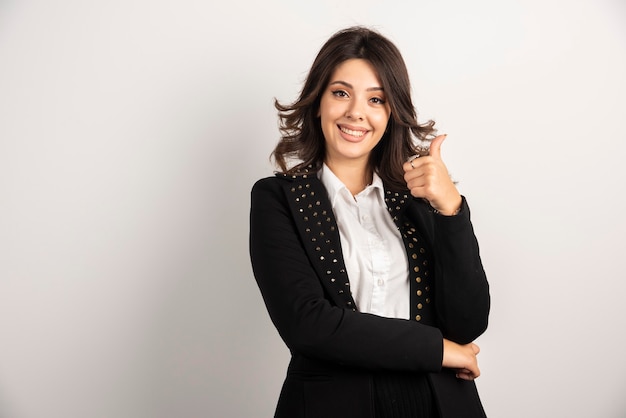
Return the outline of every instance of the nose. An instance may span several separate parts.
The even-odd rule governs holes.
[[[351,101],[347,109],[346,110],[346,115],[345,113],[346,118],[354,120],[363,120],[363,112],[358,101],[354,100],[352,101]]]

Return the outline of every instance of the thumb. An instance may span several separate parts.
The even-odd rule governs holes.
[[[442,144],[448,135],[446,134],[442,135],[439,135],[433,139],[430,145],[430,156],[435,157],[433,158],[441,159],[441,148]]]

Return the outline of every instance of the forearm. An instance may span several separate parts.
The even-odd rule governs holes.
[[[464,198],[460,213],[452,217],[446,217],[439,215],[434,215],[434,241],[436,288],[436,307],[438,315],[438,324],[445,337],[462,344],[469,343],[483,333],[487,326],[490,304],[489,287],[481,260],[478,243],[474,233],[470,218],[469,208]]]
[[[296,303],[286,308],[282,300],[277,301],[277,296],[265,297],[266,305],[272,319],[282,338],[290,349],[308,356],[334,362],[342,365],[374,369],[401,370],[425,372],[435,372],[440,369],[442,362],[442,334],[437,328],[425,326],[405,320],[386,318],[331,306],[328,301],[322,298],[317,298],[303,304]],[[265,287],[259,282],[260,288]]]

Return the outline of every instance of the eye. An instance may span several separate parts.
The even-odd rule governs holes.
[[[338,97],[348,97],[348,95],[346,91],[342,90],[335,90],[331,91],[332,95]]]
[[[379,97],[374,97],[370,99],[371,102],[375,104],[385,104],[386,102],[385,100]]]

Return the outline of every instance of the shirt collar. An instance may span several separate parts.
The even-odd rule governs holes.
[[[332,205],[334,206],[336,200],[339,195],[350,198],[350,201],[354,199],[351,193],[343,183],[324,162],[317,174],[318,177],[325,187]],[[373,192],[377,193],[380,202],[384,202],[384,188],[382,180],[375,171],[373,175],[372,183],[369,185],[361,192],[357,196],[364,194],[368,194]]]

